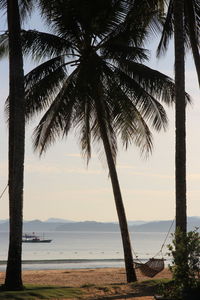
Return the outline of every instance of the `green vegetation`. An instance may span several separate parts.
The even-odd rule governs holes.
[[[25,300],[44,299],[54,299],[71,298],[80,297],[83,293],[80,288],[63,287],[49,286],[48,286],[27,285],[26,285],[24,290],[18,291],[0,291],[0,299],[21,300]]]
[[[161,282],[159,293],[170,299],[194,299],[199,299],[200,289],[200,236],[196,228],[196,230],[189,232],[185,235],[185,233],[178,230],[173,234],[173,238],[172,245],[168,246],[170,252],[169,255],[172,256],[172,265],[169,267],[172,273],[173,280],[166,282]]]
[[[95,287],[95,284],[89,283],[82,285],[81,288],[88,288]]]
[[[159,292],[161,288],[162,287],[166,285],[171,284],[172,280],[170,279],[149,279],[151,280],[147,280],[140,282],[135,282],[131,284],[132,288],[135,288],[141,291],[150,291]]]
[[[65,298],[70,299],[85,299],[88,295],[88,300],[94,294],[98,295],[100,291],[104,292],[101,295],[102,299],[108,299],[107,296],[116,295],[127,295],[125,296],[133,295],[137,296],[138,295],[144,296],[157,294],[161,287],[167,284],[171,284],[172,280],[164,279],[157,279],[155,280],[148,280],[141,282],[136,282],[129,284],[111,284],[105,285],[85,284],[78,288],[68,287],[50,286],[30,285],[26,285],[24,290],[20,291],[0,291],[0,299],[7,300],[5,299],[14,300],[24,300],[47,299],[61,299]]]
[[[147,280],[140,282],[136,282],[132,284],[131,285],[132,289],[137,291],[137,294],[142,296],[158,295],[163,295],[163,288],[169,285],[171,285],[172,281],[171,279],[149,279],[151,280]]]

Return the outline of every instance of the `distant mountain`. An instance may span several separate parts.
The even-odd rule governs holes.
[[[4,221],[6,222],[0,222],[0,231],[8,231],[9,229],[9,225],[8,221]]]
[[[147,223],[136,226],[130,226],[129,229],[130,231],[141,232],[166,232],[170,229],[172,222],[172,220],[167,220],[165,221],[157,221],[147,222]],[[173,232],[175,227],[173,223],[172,230]]]
[[[147,221],[144,221],[140,220],[142,221],[139,220],[137,221],[128,221],[128,225],[130,226],[135,225],[141,225],[147,223]]]
[[[57,227],[56,230],[59,231],[108,231],[112,232],[119,231],[119,225],[115,223],[104,223],[92,221],[85,221],[83,222],[69,223],[63,224]]]
[[[114,222],[107,223],[105,222],[86,221],[80,222],[68,222],[67,220],[59,219],[52,219],[45,221],[36,220],[28,221],[24,221],[23,228],[23,232],[34,232],[43,231],[41,232],[50,231],[88,231],[95,232],[93,231],[111,232],[115,232],[119,231],[119,227],[118,223]],[[167,232],[172,224],[172,220],[164,220],[162,221],[154,221],[148,222],[140,221],[129,221],[129,228],[130,232]],[[200,227],[200,217],[188,217],[188,230],[190,231],[195,229],[195,227]],[[7,220],[0,222],[0,231],[8,231],[9,226]],[[173,224],[172,231],[174,231],[175,224]],[[135,225],[130,225],[131,223]]]
[[[0,224],[4,223],[8,221],[8,219],[4,220],[0,220]]]
[[[170,227],[172,226],[171,231],[174,231],[175,227],[175,222],[172,221],[172,220],[165,220],[163,221],[155,221],[147,222],[147,223],[136,226],[130,226],[129,229],[130,231],[143,232],[165,232],[169,231]],[[188,225],[188,231],[192,231],[193,230],[197,227],[197,228],[200,227],[200,217],[188,217],[188,221],[187,227]],[[173,222],[173,226],[172,223],[172,222]]]
[[[23,231],[31,232],[38,231],[55,231],[57,226],[61,225],[63,223],[51,223],[43,222],[39,220],[34,220],[32,221],[24,221],[23,226]],[[9,226],[8,221],[4,223],[0,223],[0,231],[7,231],[9,230]]]
[[[68,220],[59,218],[58,218],[50,218],[44,222],[53,223],[73,223],[77,221]]]

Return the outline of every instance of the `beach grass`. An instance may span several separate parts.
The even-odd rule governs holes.
[[[26,300],[45,299],[52,299],[73,298],[80,297],[83,293],[80,288],[65,287],[51,286],[30,285],[25,285],[25,286],[24,290],[20,291],[0,291],[0,299],[7,300],[5,299],[14,300]]]

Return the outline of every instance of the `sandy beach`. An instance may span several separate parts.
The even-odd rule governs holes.
[[[45,270],[23,271],[23,280],[24,284],[51,285],[77,287],[87,287],[87,294],[84,299],[125,299],[146,300],[150,300],[155,299],[150,295],[148,295],[148,290],[140,291],[134,290],[131,286],[126,284],[126,280],[125,271],[123,268],[103,268],[99,269],[78,269],[56,270]],[[106,294],[106,291],[100,290],[96,290],[92,285],[99,286],[111,286],[115,284],[118,285],[118,289],[109,290],[109,294]],[[171,278],[171,275],[168,269],[167,268],[153,278]],[[138,281],[150,280],[146,276],[145,278],[138,270],[137,273]],[[0,283],[4,283],[4,275],[5,275],[2,271],[0,274]]]

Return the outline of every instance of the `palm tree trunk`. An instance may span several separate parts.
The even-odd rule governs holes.
[[[183,232],[187,232],[186,195],[186,115],[185,92],[185,75],[184,52],[184,22],[183,24],[184,16],[184,1],[180,0],[174,0],[174,19],[175,41],[175,83],[176,103],[175,107],[176,113],[176,118],[175,122],[176,128],[176,228],[178,228]]]
[[[187,11],[187,15],[189,15],[188,19],[189,29],[190,45],[191,43],[192,52],[196,69],[198,79],[199,87],[200,85],[200,55],[197,40],[197,35],[195,25],[194,19],[195,21],[195,16],[193,4],[193,1],[189,0],[190,1],[186,0],[185,3],[185,8]]]
[[[9,38],[9,79],[10,83],[9,90],[9,210],[10,224],[9,245],[8,258],[4,288],[7,290],[19,290],[23,288],[21,267],[22,245],[23,198],[23,187],[24,165],[24,154],[25,132],[25,111],[24,109],[25,105],[24,98],[24,82],[23,61],[20,37],[20,33],[21,31],[19,9],[17,0],[7,0],[7,14]]]
[[[133,260],[131,246],[126,216],[124,207],[120,188],[118,178],[114,161],[109,140],[107,133],[106,127],[102,116],[105,115],[101,112],[103,111],[101,103],[100,104],[99,98],[95,103],[96,107],[97,117],[99,125],[101,136],[103,143],[107,160],[107,162],[111,179],[114,196],[119,222],[121,234],[124,253],[124,257],[126,270],[127,283],[137,281],[136,273],[133,267]]]

